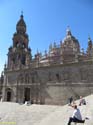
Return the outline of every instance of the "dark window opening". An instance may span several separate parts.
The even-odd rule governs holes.
[[[15,62],[15,58],[12,58],[13,63],[15,64],[16,60]]]
[[[25,65],[26,58],[25,55],[23,55],[21,61],[22,64]]]
[[[56,74],[56,78],[59,82],[60,81],[60,77],[59,74]]]

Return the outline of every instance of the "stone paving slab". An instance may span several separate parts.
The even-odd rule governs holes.
[[[34,104],[29,106],[25,105],[21,105],[16,103],[0,102],[0,125],[1,125],[5,123],[9,125],[9,124],[20,125],[67,125],[67,122],[69,118],[72,114],[73,110],[73,108],[67,105],[63,106],[58,106],[42,105],[36,105]],[[79,106],[80,109],[82,114],[83,118],[87,117],[85,116],[89,117],[89,120],[85,120],[87,121],[83,124],[86,125],[93,125],[93,95],[89,95],[91,96],[86,97],[87,105],[85,106]],[[82,124],[78,123],[77,125],[84,125]],[[76,103],[78,104],[78,100]],[[74,125],[73,122],[72,125]]]

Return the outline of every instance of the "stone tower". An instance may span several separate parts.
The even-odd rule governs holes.
[[[13,45],[9,48],[8,52],[7,56],[8,54],[8,60],[6,65],[5,63],[4,72],[4,80],[2,92],[2,96],[4,101],[11,101],[16,102],[20,101],[19,102],[24,100],[24,91],[25,81],[22,80],[25,78],[27,79],[27,74],[24,73],[26,69],[29,69],[30,65],[32,59],[31,50],[28,46],[29,40],[28,36],[26,32],[26,24],[24,20],[23,14],[21,14],[19,21],[17,23],[16,27],[16,31],[13,36]]]
[[[32,49],[28,48],[28,44],[29,40],[28,36],[26,32],[26,25],[22,14],[20,17],[20,19],[17,24],[16,27],[16,31],[13,36],[13,46],[9,48],[8,57],[8,64],[7,68],[10,69],[21,68],[25,66],[28,66],[30,64],[31,58],[31,50]]]

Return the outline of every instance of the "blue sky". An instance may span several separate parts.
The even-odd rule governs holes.
[[[81,47],[85,49],[86,51],[88,38],[89,34],[92,40],[93,38],[93,0],[0,0],[0,73],[3,69],[4,63],[7,62],[7,57],[8,49],[12,44],[12,39],[13,35],[16,30],[16,24],[20,17],[22,10],[24,13],[24,19],[26,23],[27,27],[27,32],[29,36],[29,46],[31,47],[33,56],[36,52],[38,47],[38,51],[44,52],[45,49],[48,50],[49,45],[55,41],[58,45],[60,42],[60,40],[63,40],[66,34],[66,29],[68,25],[69,25],[73,35],[79,40]]]

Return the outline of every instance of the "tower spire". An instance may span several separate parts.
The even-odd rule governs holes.
[[[24,15],[23,17],[23,11],[21,11],[21,17],[20,15],[21,19],[23,19]]]
[[[70,35],[71,35],[71,31],[69,26],[67,26],[67,28],[66,32],[67,36]]]
[[[21,11],[21,15],[23,15],[23,11]]]

